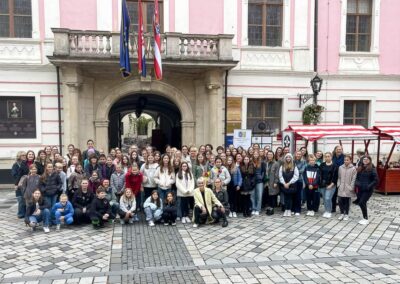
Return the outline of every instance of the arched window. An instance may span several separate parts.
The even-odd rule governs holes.
[[[31,0],[0,0],[0,37],[23,38],[32,38],[32,11]]]

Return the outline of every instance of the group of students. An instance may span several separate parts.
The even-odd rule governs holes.
[[[228,216],[235,219],[240,211],[244,217],[258,216],[264,207],[267,215],[273,215],[276,208],[282,208],[284,217],[299,216],[306,203],[307,216],[313,216],[319,211],[321,194],[323,198],[324,210],[323,218],[331,218],[338,204],[340,209],[339,219],[348,220],[351,198],[357,196],[354,203],[359,205],[363,214],[360,224],[368,224],[367,203],[377,183],[377,174],[370,157],[365,153],[360,152],[358,162],[353,165],[351,156],[344,155],[341,146],[336,146],[333,152],[308,154],[305,146],[291,155],[288,147],[277,147],[274,152],[268,147],[262,148],[256,143],[248,149],[217,146],[215,153],[212,145],[190,146],[183,146],[179,149],[168,146],[163,154],[149,145],[139,150],[138,145],[132,145],[126,155],[119,148],[111,149],[109,155],[95,148],[93,140],[87,140],[87,150],[82,151],[72,145],[68,145],[68,153],[64,157],[59,154],[57,147],[47,147],[36,154],[32,151],[18,152],[16,161],[12,168],[18,203],[18,218],[25,218],[25,222],[34,230],[39,222],[43,222],[43,231],[48,232],[49,226],[55,224],[58,231],[63,225],[90,223],[97,228],[101,227],[119,217],[121,224],[139,221],[142,211],[149,226],[153,226],[157,223],[174,226],[178,220],[184,224],[193,222],[194,227],[206,223],[222,222],[223,228],[228,225]]]

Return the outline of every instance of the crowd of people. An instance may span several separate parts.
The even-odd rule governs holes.
[[[193,223],[194,228],[202,224],[219,223],[226,228],[229,219],[237,218],[240,212],[245,218],[260,215],[263,210],[270,216],[282,209],[283,217],[301,216],[302,212],[311,217],[320,211],[322,196],[324,218],[332,218],[339,206],[339,220],[348,220],[351,200],[361,208],[363,217],[358,223],[368,225],[367,203],[378,181],[377,173],[368,154],[359,150],[357,163],[353,164],[353,157],[344,154],[341,146],[336,146],[332,152],[309,154],[304,146],[292,154],[288,147],[262,148],[256,143],[247,149],[230,145],[226,148],[219,146],[215,149],[209,144],[198,147],[184,145],[179,149],[167,146],[163,153],[149,145],[140,149],[134,144],[124,154],[119,148],[111,149],[109,153],[96,149],[93,140],[87,140],[87,150],[82,151],[72,145],[68,145],[68,153],[63,157],[56,146],[47,146],[36,154],[31,150],[18,152],[11,171],[14,179],[18,206],[17,214],[33,231],[41,222],[46,233],[50,231],[50,226],[55,225],[56,229],[74,224],[91,224],[98,229],[118,218],[121,224],[131,224],[144,218],[149,227],[158,224],[175,225],[178,221],[184,224]]]

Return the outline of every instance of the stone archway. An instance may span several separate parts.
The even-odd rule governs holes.
[[[194,128],[195,124],[194,113],[192,108],[188,100],[179,89],[160,81],[152,81],[130,80],[117,85],[111,89],[110,93],[101,101],[97,107],[94,125],[95,123],[95,134],[98,147],[107,151],[108,151],[108,114],[113,104],[125,96],[138,94],[149,93],[156,94],[164,97],[175,103],[181,113],[182,119],[181,123],[182,133],[182,143],[187,145],[195,143]]]

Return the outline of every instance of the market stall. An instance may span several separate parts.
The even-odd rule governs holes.
[[[389,193],[400,193],[400,168],[389,167],[390,161],[394,150],[397,144],[400,144],[400,126],[374,126],[372,130],[374,133],[378,135],[378,142],[377,165],[378,165],[377,169],[379,180],[378,191],[386,194]],[[384,161],[384,163],[379,163],[380,159],[380,148],[382,139],[384,141],[388,140],[393,141],[392,147],[388,155]]]
[[[362,126],[358,125],[292,125],[281,132],[293,132],[294,136],[294,143],[299,140],[304,140],[307,146],[309,141],[310,142],[316,141],[322,139],[332,139],[337,140],[341,146],[342,142],[352,140],[352,158],[354,155],[354,141],[364,140],[365,151],[368,153],[368,147],[371,140],[378,140],[378,135],[373,133],[372,131]],[[282,135],[278,135],[278,140],[282,139]]]

